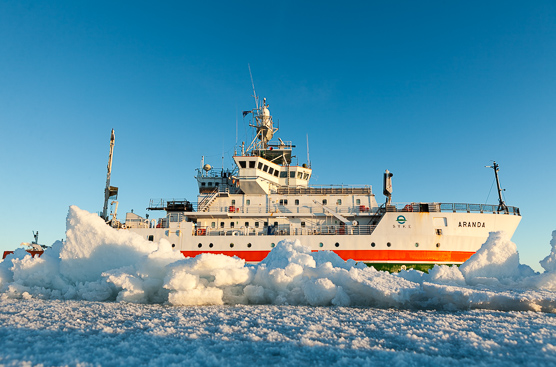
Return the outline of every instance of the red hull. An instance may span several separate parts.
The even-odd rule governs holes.
[[[334,252],[344,260],[352,259],[358,262],[372,263],[373,262],[393,262],[408,263],[412,262],[423,263],[463,263],[472,256],[475,252],[457,251],[443,251],[411,250],[334,250]],[[257,262],[262,261],[271,251],[181,251],[185,257],[194,257],[200,254],[205,253],[223,254],[229,256],[236,256],[249,262]]]

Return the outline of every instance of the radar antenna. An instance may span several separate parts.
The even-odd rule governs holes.
[[[509,213],[508,208],[504,201],[502,197],[502,191],[499,180],[498,173],[499,169],[499,165],[494,161],[492,166],[484,166],[487,168],[493,168],[497,185],[498,194],[499,198],[499,202],[498,211],[502,211],[505,213]]]

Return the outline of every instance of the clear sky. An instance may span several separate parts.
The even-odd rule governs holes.
[[[280,121],[279,136],[296,144],[300,164],[306,160],[306,134],[309,138],[314,184],[371,184],[382,203],[382,173],[386,168],[394,173],[394,201],[497,203],[492,171],[483,167],[495,159],[501,166],[500,174],[507,204],[521,208],[523,219],[514,236],[522,261],[540,271],[538,261],[549,254],[551,233],[556,227],[556,152],[556,1],[410,1],[312,2],[290,1],[265,2],[229,1],[195,2],[98,1],[0,1],[0,190],[3,199],[0,214],[0,250],[13,249],[39,231],[41,243],[48,244],[64,237],[67,208],[73,204],[95,213],[102,209],[110,128],[116,131],[112,184],[119,187],[119,218],[131,209],[143,216],[150,198],[196,198],[195,171],[203,154],[212,166],[230,166],[237,133],[237,143],[249,139],[241,111],[254,108],[248,63],[251,67],[257,94],[267,98],[274,119]]]

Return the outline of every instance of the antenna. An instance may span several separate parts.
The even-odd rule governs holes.
[[[310,166],[311,168],[309,153],[309,145],[308,134],[306,134],[307,144],[307,163],[310,169]]]
[[[248,67],[251,80],[253,91],[253,96],[255,100],[257,110],[259,108],[258,103],[258,98],[255,91],[255,87],[254,84],[250,67],[250,65],[248,62]]]

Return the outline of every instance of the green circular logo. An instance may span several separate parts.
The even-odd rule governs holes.
[[[406,219],[403,215],[399,215],[396,220],[399,224],[404,224],[406,223]]]

